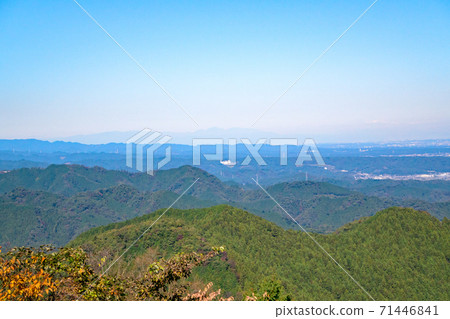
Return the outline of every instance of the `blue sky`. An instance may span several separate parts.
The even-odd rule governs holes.
[[[0,138],[52,138],[112,131],[134,131],[146,127],[162,131],[181,132],[212,128],[247,128],[302,72],[333,41],[368,7],[373,1],[104,1],[80,0],[81,5],[170,92],[201,126],[196,126],[87,16],[73,1],[15,1],[1,0],[0,8]],[[450,138],[450,1],[399,1],[379,0],[373,7],[254,127],[258,130],[293,136],[318,137],[320,142],[337,141],[374,141],[408,139]]]

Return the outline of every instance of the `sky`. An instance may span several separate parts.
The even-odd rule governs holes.
[[[34,1],[0,0],[0,138],[28,138],[51,139],[108,132],[126,132],[149,128],[164,132],[192,132],[217,128],[226,130],[235,128],[252,129],[281,135],[318,138],[320,142],[350,142],[450,138],[450,1],[403,1],[379,0],[279,101],[252,126],[254,122],[303,72],[328,46],[340,36],[373,1],[360,0],[308,1],[110,1],[78,0],[79,4],[133,57],[134,61],[88,17],[73,0],[51,1]],[[168,95],[137,65],[135,60],[167,91]],[[182,109],[192,116],[194,122]]]

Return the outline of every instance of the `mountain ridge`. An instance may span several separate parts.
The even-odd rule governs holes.
[[[77,165],[53,165],[45,169],[21,169],[0,175],[0,244],[4,246],[19,245],[34,245],[48,244],[63,245],[81,232],[90,228],[142,215],[161,208],[168,207],[196,180],[195,184],[174,206],[180,208],[206,207],[221,204],[227,204],[244,209],[286,228],[297,228],[296,224],[260,189],[251,190],[223,183],[216,177],[198,168],[188,166],[156,172],[154,176],[143,173],[132,173],[121,171],[110,171],[99,167],[89,168]],[[422,201],[401,201],[364,195],[355,191],[324,182],[297,182],[279,183],[268,187],[268,191],[304,228],[318,232],[331,232],[347,223],[365,216],[370,216],[381,210],[391,206],[406,206],[428,211],[439,218],[450,217],[450,202],[440,203],[429,203]],[[28,229],[25,233],[18,232],[17,229]]]
[[[288,294],[295,300],[368,300],[367,295],[304,233],[299,230],[286,230],[262,218],[228,205],[221,205],[207,208],[183,210],[171,209],[130,249],[121,261],[111,269],[112,273],[125,270],[129,274],[140,275],[137,262],[150,253],[166,257],[184,251],[201,250],[211,246],[223,245],[228,257],[209,263],[204,270],[194,274],[191,280],[205,282],[213,281],[216,287],[237,296],[247,293],[267,278],[279,280]],[[378,300],[447,300],[450,292],[448,279],[450,250],[447,239],[450,233],[450,223],[448,219],[441,221],[427,213],[407,208],[394,207],[379,212],[373,216],[346,225],[337,231],[328,235],[311,234],[320,244]],[[133,219],[92,229],[68,243],[70,247],[81,247],[92,254],[94,261],[106,256],[107,261],[111,262],[162,213],[162,210]]]

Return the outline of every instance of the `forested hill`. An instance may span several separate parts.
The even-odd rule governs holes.
[[[17,246],[27,246],[38,247],[45,244],[49,244],[57,246],[63,246],[80,233],[94,227],[108,224],[112,222],[122,221],[154,211],[163,207],[169,207],[176,200],[179,195],[169,191],[159,191],[143,193],[128,185],[119,185],[110,188],[88,192],[82,192],[69,197],[41,191],[34,191],[18,188],[4,195],[0,195],[0,245],[5,249]],[[214,204],[214,202],[200,200],[189,195],[185,195],[173,206],[179,208],[206,207]]]
[[[281,283],[285,294],[296,300],[368,300],[368,296],[304,233],[296,230],[285,230],[274,224],[242,210],[224,205],[209,208],[184,210],[170,209],[110,271],[114,273],[123,273],[136,276],[142,275],[146,264],[163,256],[170,256],[178,252],[200,251],[208,249],[212,246],[225,246],[226,257],[217,258],[193,274],[190,279],[195,284],[214,282],[215,288],[222,288],[226,295],[240,296],[268,283]],[[425,212],[402,208],[389,208],[367,218],[351,223],[328,235],[311,234],[376,300],[450,300],[450,265],[450,249],[448,239],[450,235],[450,223],[448,219],[441,221]],[[162,211],[157,212],[130,220],[93,229],[81,235],[68,245],[80,246],[87,250],[96,261],[105,256],[108,264],[118,256],[146,229],[158,218]]]
[[[154,176],[144,173],[131,173],[123,171],[107,170],[100,167],[94,167],[90,168],[79,165],[51,165],[44,169],[40,168],[24,168],[12,171],[4,174],[0,174],[0,193],[8,192],[18,187],[22,187],[26,189],[43,191],[70,196],[80,192],[91,191],[116,186],[122,184],[131,186],[140,191],[152,191],[165,190],[180,193],[186,189],[196,178],[200,178],[192,195],[200,193],[202,197],[208,198],[210,192],[214,192],[214,196],[219,198],[228,197],[232,194],[224,195],[228,190],[228,186],[222,183],[214,176],[200,169],[190,166],[184,166],[174,169],[156,171]]]
[[[161,208],[169,207],[182,192],[198,179],[194,186],[175,204],[174,208],[200,208],[224,203],[244,209],[286,228],[294,228],[298,226],[260,189],[246,190],[238,186],[227,185],[214,176],[200,169],[188,166],[156,172],[154,176],[143,173],[136,174],[120,171],[112,171],[97,167],[89,168],[77,165],[52,165],[45,169],[19,169],[0,175],[0,244],[5,248],[16,246],[38,246],[45,244],[63,245],[82,232],[91,228],[140,216]],[[277,184],[267,188],[270,194],[302,225],[313,231],[330,232],[347,223],[365,216],[370,216],[383,209],[393,206],[405,206],[427,211],[440,219],[450,216],[450,202],[430,203],[418,200],[406,200],[383,198],[365,195],[339,186],[321,182],[291,182]]]

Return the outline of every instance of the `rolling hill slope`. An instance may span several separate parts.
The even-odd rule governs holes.
[[[7,247],[25,245],[38,246],[44,244],[64,245],[75,236],[90,228],[128,219],[146,214],[160,208],[169,207],[179,195],[198,179],[194,186],[174,206],[180,208],[206,207],[218,204],[227,204],[244,209],[286,228],[293,228],[297,227],[261,189],[247,190],[235,185],[227,185],[214,176],[196,168],[188,166],[156,172],[154,176],[117,171],[109,171],[98,167],[88,168],[77,165],[52,165],[45,169],[21,169],[0,175],[0,196],[0,245]],[[370,216],[383,209],[393,206],[405,206],[427,211],[440,219],[450,216],[450,202],[430,203],[418,200],[400,200],[365,195],[339,186],[322,182],[292,182],[276,184],[267,188],[268,192],[303,226],[317,232],[330,232],[347,223],[365,216]]]
[[[239,189],[232,188],[222,183],[214,176],[200,169],[189,166],[185,166],[175,169],[157,171],[154,176],[144,173],[131,173],[123,171],[107,170],[100,167],[96,167],[90,168],[78,165],[51,165],[44,169],[40,168],[25,168],[11,171],[5,174],[0,174],[0,193],[9,192],[16,188],[21,187],[32,190],[44,191],[69,196],[75,195],[80,192],[89,191],[112,187],[122,184],[132,186],[140,191],[151,191],[166,190],[178,193],[183,191],[198,177],[199,181],[192,195],[199,195],[200,198],[207,198],[214,194],[215,197],[225,199],[235,194]]]
[[[191,280],[206,283],[212,281],[216,288],[221,288],[227,293],[239,297],[257,287],[266,279],[280,280],[286,292],[295,300],[369,300],[368,296],[335,264],[327,257],[305,233],[292,230],[284,230],[276,225],[242,210],[224,205],[209,208],[184,210],[173,209],[167,212],[123,258],[112,268],[110,272],[138,276],[144,271],[143,261],[150,262],[162,256],[170,256],[178,252],[201,251],[214,246],[224,246],[228,254],[221,259],[217,258],[192,276]],[[450,267],[448,261],[450,257],[450,224],[448,220],[440,221],[427,213],[403,208],[390,208],[364,219],[344,226],[334,233],[326,235],[311,234],[376,300],[448,300],[450,296]],[[153,213],[130,220],[93,229],[82,234],[71,242],[68,246],[81,246],[91,254],[94,262],[105,256],[109,264],[126,249],[163,211]]]
[[[57,246],[62,246],[82,232],[94,227],[128,219],[148,213],[164,207],[169,207],[179,195],[171,191],[140,192],[128,185],[121,185],[96,191],[82,192],[69,198],[61,195],[40,191],[34,191],[18,188],[6,194],[0,196],[0,245],[6,248],[17,246],[39,246],[45,244],[51,244]],[[214,203],[184,195],[173,207],[183,208],[202,207],[210,206]]]

